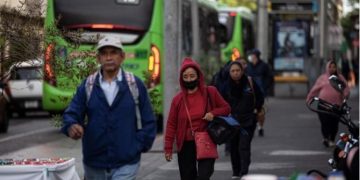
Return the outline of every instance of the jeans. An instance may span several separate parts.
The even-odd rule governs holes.
[[[85,176],[85,180],[134,180],[136,179],[136,175],[138,171],[140,164],[140,162],[133,164],[124,165],[118,168],[109,169],[105,169],[97,168],[90,167],[84,164]]]

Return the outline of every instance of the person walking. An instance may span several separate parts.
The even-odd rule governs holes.
[[[181,90],[172,100],[167,122],[164,140],[164,146],[165,158],[168,162],[172,160],[173,144],[176,139],[177,155],[181,180],[209,180],[214,171],[214,167],[215,159],[211,158],[198,160],[196,158],[196,148],[193,133],[193,131],[198,132],[206,131],[208,122],[213,120],[214,116],[225,116],[230,114],[230,107],[219,93],[215,87],[205,85],[204,77],[199,65],[190,58],[185,58],[182,64],[179,78]]]
[[[330,103],[335,104],[340,106],[344,98],[349,98],[350,90],[348,86],[345,78],[339,72],[336,65],[335,61],[332,60],[327,63],[326,68],[326,72],[319,76],[307,96],[306,100],[307,104],[312,98],[317,97]],[[338,131],[339,117],[333,116],[329,114],[323,113],[317,113],[321,124],[321,131],[323,138],[322,144],[326,147],[330,147],[335,146],[335,141],[336,135]],[[330,75],[335,75],[346,84],[346,86],[343,93],[338,92],[336,89],[331,86],[329,79]]]
[[[106,35],[100,39],[97,45],[97,61],[101,66],[97,72],[92,76],[90,76],[80,84],[71,102],[63,114],[63,121],[62,132],[66,135],[75,140],[82,139],[82,146],[84,170],[84,175],[86,180],[106,180],[124,179],[131,180],[135,179],[140,165],[140,159],[141,153],[150,150],[156,135],[156,123],[155,118],[146,89],[142,81],[137,76],[132,76],[132,79],[128,78],[131,74],[122,70],[121,65],[125,59],[125,53],[120,38],[114,35]],[[134,99],[131,88],[136,87],[139,94],[137,98]],[[93,77],[93,82],[89,84],[89,77]],[[129,86],[131,80],[136,85]],[[137,99],[140,104],[136,104]]]
[[[246,73],[253,78],[255,82],[259,85],[264,97],[266,97],[271,85],[273,81],[273,75],[271,70],[268,64],[263,61],[260,57],[261,53],[258,49],[254,49],[252,50],[251,50],[248,56],[248,59],[249,63],[246,69]],[[259,136],[264,136],[264,130],[265,112],[263,107],[262,109],[258,115],[259,115],[257,119],[258,121],[258,132]]]
[[[261,92],[260,88],[254,80],[246,75],[240,61],[233,61],[229,66],[229,70],[230,78],[227,84],[225,94],[225,100],[230,104],[231,108],[231,115],[240,122],[240,126],[246,131],[239,131],[231,140],[231,161],[233,174],[232,179],[240,179],[244,175],[248,173],[251,160],[251,143],[256,126],[256,114],[262,107],[264,102],[264,98]]]

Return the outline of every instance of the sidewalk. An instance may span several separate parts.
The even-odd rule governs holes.
[[[321,143],[320,123],[316,114],[306,108],[304,98],[269,98],[268,103],[268,111],[266,116],[265,129],[265,137],[259,137],[256,131],[252,144],[252,162],[250,166],[250,174],[273,174],[278,176],[287,177],[295,173],[305,173],[311,169],[317,169],[326,173],[331,170],[326,161],[332,156],[332,149],[324,147]],[[163,153],[163,135],[159,133],[150,152],[143,155],[140,169],[138,179],[145,180],[179,180],[179,175],[176,154],[173,154],[173,161],[169,162],[165,161]],[[224,145],[218,146],[219,157],[216,161],[215,166],[215,171],[211,179],[216,180],[224,180],[231,179],[232,172],[230,158],[224,154]],[[349,104],[353,108],[351,112],[354,121],[359,122],[359,105],[358,94],[355,89],[349,100]],[[340,125],[339,133],[347,131],[344,125]]]

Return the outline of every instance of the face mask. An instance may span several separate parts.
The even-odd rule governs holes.
[[[251,64],[252,60],[253,60],[251,55],[249,57],[248,55],[248,60]]]
[[[196,88],[199,82],[199,81],[197,78],[196,80],[190,81],[183,81],[184,87],[189,90],[192,90]]]

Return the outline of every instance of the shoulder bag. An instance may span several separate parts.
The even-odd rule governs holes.
[[[189,112],[186,102],[185,100],[184,102],[186,111],[190,125],[193,136],[194,136],[196,148],[196,154],[197,160],[206,159],[212,159],[210,158],[216,159],[218,158],[217,145],[213,142],[208,133],[209,132],[203,131],[205,132],[194,132],[194,130],[192,126],[191,118]]]

